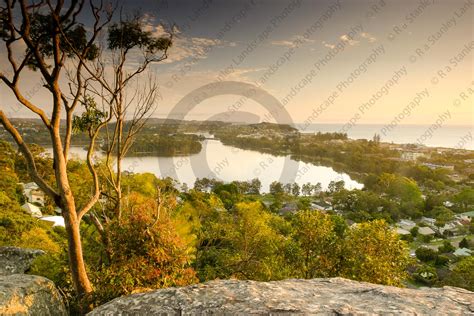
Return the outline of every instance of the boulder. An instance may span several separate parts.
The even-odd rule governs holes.
[[[93,310],[88,315],[210,315],[258,314],[310,314],[333,315],[376,314],[407,315],[474,315],[474,293],[463,289],[451,287],[412,289],[400,288],[353,281],[340,278],[301,280],[294,279],[270,282],[227,280],[214,281],[180,288],[169,288],[117,298]]]
[[[32,261],[38,256],[44,254],[45,252],[41,250],[33,249],[29,249],[14,247],[0,247],[0,275],[19,274],[24,273],[30,269]]]
[[[53,282],[43,277],[31,275],[19,274],[4,276],[0,276],[0,315],[40,315],[44,316],[51,315],[68,315],[61,297]]]

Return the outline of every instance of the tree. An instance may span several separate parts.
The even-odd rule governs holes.
[[[447,240],[444,240],[442,245],[438,247],[438,252],[441,253],[451,253],[455,251],[455,247]]]
[[[84,1],[76,1],[66,6],[63,1],[58,1],[55,6],[45,0],[34,5],[25,0],[16,1],[6,0],[0,9],[0,34],[7,51],[11,73],[0,71],[0,79],[14,95],[21,105],[39,117],[50,134],[54,163],[54,184],[48,183],[38,172],[35,159],[28,144],[24,140],[18,129],[14,126],[3,110],[0,111],[0,122],[17,144],[26,161],[30,177],[62,210],[68,237],[69,263],[76,292],[81,296],[93,291],[87,274],[83,257],[79,226],[82,217],[88,212],[98,199],[98,194],[94,194],[85,205],[78,206],[71,191],[67,170],[67,163],[73,123],[73,113],[83,95],[84,83],[81,79],[76,87],[70,87],[70,91],[64,91],[60,84],[66,63],[76,61],[77,65],[72,71],[77,79],[82,78],[84,61],[96,58],[98,49],[95,43],[98,33],[111,20],[107,18],[105,22],[94,24],[93,34],[87,39],[85,27],[76,20],[83,7]],[[25,96],[23,88],[20,84],[28,69],[40,72],[44,90],[49,94],[52,113],[49,118],[44,109],[34,103]],[[61,119],[64,111],[66,130],[65,135],[60,135]],[[16,51],[13,46],[22,46],[27,47],[23,53]],[[90,10],[95,13],[101,10],[90,2]]]
[[[106,225],[111,241],[112,255],[108,264],[94,271],[93,275],[95,282],[95,304],[102,304],[116,297],[133,293],[134,291],[150,288],[154,289],[175,286],[184,286],[197,282],[195,271],[191,267],[191,257],[187,250],[187,246],[183,239],[179,236],[169,214],[171,204],[164,201],[159,204],[152,199],[134,193],[131,197],[130,207],[124,206],[124,212],[119,226],[117,217]]]
[[[277,218],[263,209],[259,202],[238,203],[231,212],[222,212],[216,211],[203,225],[198,248],[196,263],[197,270],[201,280],[211,280],[217,278],[232,278],[268,281],[274,279],[279,279],[283,269],[280,259],[280,248],[284,243],[284,239],[271,224]]]
[[[320,194],[322,191],[322,184],[318,182],[317,184],[313,186],[313,195],[315,195],[315,196]]]
[[[116,148],[120,159],[126,151],[131,139],[136,133],[153,104],[156,89],[153,85],[143,93],[136,93],[135,98],[140,105],[134,113],[132,125],[128,127],[128,133],[122,134],[126,110],[130,103],[126,103],[125,88],[137,74],[142,73],[150,63],[166,57],[166,51],[171,42],[170,38],[153,38],[150,32],[145,32],[140,21],[122,21],[112,24],[108,30],[108,49],[115,53],[112,67],[116,76],[112,86],[106,81],[108,65],[100,58],[100,50],[97,44],[100,34],[111,22],[114,10],[100,3],[96,5],[92,0],[86,5],[84,0],[74,1],[66,5],[63,1],[41,1],[33,4],[25,0],[14,1],[8,0],[0,8],[0,36],[6,47],[11,72],[0,71],[0,80],[12,93],[23,107],[29,110],[39,117],[50,136],[53,153],[54,182],[50,184],[38,171],[37,160],[32,153],[31,145],[26,143],[20,132],[12,123],[4,111],[0,110],[0,122],[17,144],[26,161],[30,178],[61,208],[67,230],[69,263],[76,292],[81,297],[93,292],[84,262],[80,232],[80,220],[94,207],[101,194],[98,175],[92,157],[98,132],[115,116],[116,121],[111,148]],[[87,157],[88,168],[93,180],[92,196],[83,204],[78,204],[72,191],[67,171],[69,148],[74,127],[88,132],[90,138]],[[40,74],[44,90],[49,94],[52,113],[49,118],[44,108],[36,104],[25,96],[22,80],[29,71],[36,71]],[[125,57],[136,48],[144,52],[145,60],[131,73],[124,71]],[[93,20],[92,25],[87,28],[79,20],[83,15],[84,8],[88,8]],[[100,96],[100,104],[107,104],[102,111],[93,100],[87,98],[86,93],[95,93]],[[112,182],[119,198],[121,170],[118,165],[116,177]],[[73,116],[81,103],[86,111],[80,116]],[[23,47],[25,51],[21,54],[15,47]],[[61,134],[62,125],[66,133]]]
[[[261,186],[261,181],[257,178],[255,178],[251,180],[248,194],[256,194],[256,195],[260,194]]]
[[[469,257],[465,258],[458,262],[450,274],[444,278],[443,283],[447,285],[459,287],[472,291],[474,291],[474,273],[472,273],[474,270],[474,255]]]
[[[329,277],[337,274],[338,264],[338,259],[341,255],[342,236],[337,234],[335,228],[335,224],[331,216],[319,212],[307,211],[300,211],[295,216],[293,220],[294,233],[293,237],[299,249],[293,257],[295,267],[296,277],[310,278],[321,277]]]
[[[342,271],[342,276],[356,280],[388,285],[400,286],[407,275],[406,271],[409,261],[409,255],[408,250],[404,241],[400,240],[398,234],[394,231],[382,220],[376,220],[371,222],[361,223],[347,230],[345,237],[344,250],[344,261]]]
[[[120,15],[120,21],[112,24],[108,27],[107,47],[111,57],[111,62],[107,62],[110,58],[99,56],[96,61],[87,67],[92,83],[85,88],[102,101],[110,115],[106,128],[104,150],[106,154],[107,179],[115,194],[115,211],[120,223],[122,207],[122,161],[130,149],[138,133],[143,127],[149,117],[154,111],[159,92],[156,80],[151,74],[145,75],[151,64],[163,61],[167,58],[167,52],[172,42],[172,36],[170,32],[165,36],[156,37],[149,31],[145,30],[144,20],[137,15],[123,19]],[[127,61],[132,61],[137,64],[131,72],[127,67]],[[115,163],[115,172],[112,170]],[[106,70],[111,67],[111,71]]]
[[[345,184],[343,180],[339,180],[341,181],[331,181],[328,186],[328,189],[330,193],[335,193],[340,191],[344,189]]]
[[[300,192],[300,186],[296,182],[292,184],[292,186],[291,191],[292,195],[297,196],[299,196]]]
[[[279,195],[283,194],[284,190],[283,189],[283,185],[279,182],[275,181],[271,183],[269,189],[270,194],[275,195]]]
[[[304,196],[310,196],[313,188],[312,189],[312,184],[308,182],[308,183],[302,185],[301,191]]]
[[[459,243],[459,248],[469,248],[469,244],[468,240],[464,237]]]
[[[418,247],[415,252],[416,256],[420,261],[425,262],[434,262],[436,259],[438,255],[438,253],[437,251],[427,247]]]

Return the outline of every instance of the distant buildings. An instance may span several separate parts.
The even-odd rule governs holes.
[[[426,155],[423,153],[418,152],[404,151],[401,155],[402,160],[411,161],[416,161],[418,158],[423,157]]]

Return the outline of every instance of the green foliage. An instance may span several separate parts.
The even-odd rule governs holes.
[[[95,271],[91,271],[96,289],[95,293],[96,303],[103,303],[113,298],[149,288],[160,288],[174,286],[183,286],[196,282],[195,274],[190,265],[190,257],[187,252],[187,248],[183,241],[177,234],[173,224],[165,209],[158,216],[152,201],[145,200],[131,207],[123,216],[120,222],[116,221],[110,222],[106,228],[110,238],[109,248],[111,252],[110,262],[105,263]]]
[[[305,278],[327,277],[332,276],[337,274],[338,264],[338,259],[341,255],[342,240],[341,237],[345,229],[344,225],[339,233],[336,229],[336,224],[334,220],[331,216],[319,212],[307,211],[299,211],[293,219],[294,240],[297,247],[295,253],[292,257],[294,266],[294,276]]]
[[[416,270],[413,275],[415,281],[422,283],[423,285],[427,285],[430,286],[434,284],[438,281],[438,275],[435,268],[432,267],[428,265],[423,265],[419,267]]]
[[[451,272],[443,281],[444,284],[447,285],[459,287],[464,288],[471,291],[474,291],[474,255],[469,257],[465,258],[458,262]]]
[[[442,246],[438,247],[438,252],[441,253],[451,253],[455,251],[455,247],[449,242],[450,241],[444,240]]]
[[[73,131],[76,133],[88,131],[95,131],[99,125],[103,122],[108,115],[107,112],[102,111],[97,108],[97,104],[92,96],[86,95],[81,103],[85,110],[80,116],[74,116],[73,121]]]
[[[463,238],[459,243],[459,248],[469,248],[470,245],[469,244],[468,240],[465,238]]]
[[[67,57],[71,58],[77,54],[83,54],[89,60],[95,59],[98,55],[98,47],[94,44],[88,44],[85,27],[77,23],[71,26],[71,21],[65,19],[61,19],[61,24],[62,32],[57,28],[58,24],[50,14],[42,14],[37,12],[30,15],[31,25],[30,34],[33,41],[38,47],[39,53],[44,57],[52,57],[54,52],[53,39],[57,34],[60,38],[59,44],[61,51],[65,53]],[[38,66],[38,62],[30,50],[27,50],[27,54],[31,56],[28,61],[28,66],[33,70],[37,70]]]
[[[276,216],[264,211],[260,203],[255,202],[251,203],[238,203],[231,212],[215,211],[211,219],[203,223],[202,231],[199,237],[199,244],[196,264],[200,280],[206,280],[218,278],[233,278],[261,280],[281,279],[283,271],[278,254],[281,246],[285,244],[284,239],[272,225]]]
[[[438,255],[438,253],[437,251],[427,247],[419,247],[415,252],[416,256],[420,261],[425,262],[431,262],[435,261]]]
[[[135,48],[145,49],[147,53],[154,54],[160,51],[164,51],[171,46],[171,39],[164,37],[157,38],[153,37],[152,33],[148,31],[144,31],[144,26],[142,22],[139,18],[135,17],[134,18],[116,23],[114,23],[109,27],[108,34],[108,47],[112,50],[120,50],[118,49],[129,50]]]
[[[356,280],[388,285],[401,286],[407,275],[406,270],[410,260],[405,242],[399,239],[398,234],[394,231],[382,220],[376,220],[371,222],[361,223],[347,230],[345,237],[344,249],[344,262],[342,276]]]

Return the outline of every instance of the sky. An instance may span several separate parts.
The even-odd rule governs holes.
[[[413,124],[474,125],[473,30],[473,0],[341,0],[337,1],[315,0],[174,0],[124,0],[122,12],[140,11],[147,29],[157,36],[163,35],[163,26],[174,26],[175,39],[167,60],[153,65],[151,69],[160,86],[160,96],[154,117],[174,117],[199,120],[220,119],[234,121],[251,120],[284,123],[299,123],[303,125],[333,123],[342,125],[342,131],[348,131],[356,125],[365,124],[402,125]],[[47,94],[41,87],[36,73],[25,77],[22,87],[34,101],[49,108]],[[5,87],[0,86],[1,107],[10,104],[13,116],[30,117],[29,112],[14,106],[16,100]],[[212,92],[196,101],[183,112],[177,105],[184,98],[192,99],[199,89],[206,91],[206,87],[211,87]],[[262,98],[253,98],[245,91],[252,86]],[[0,49],[1,67],[6,67],[5,52]],[[90,19],[85,13],[82,17],[86,25]],[[276,103],[279,113],[269,111]]]

